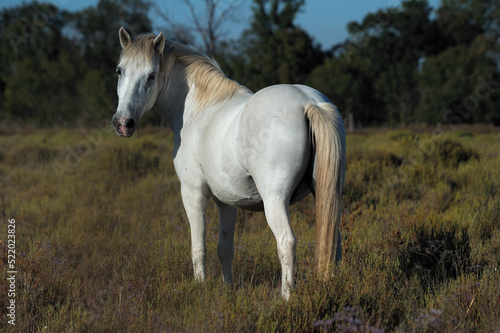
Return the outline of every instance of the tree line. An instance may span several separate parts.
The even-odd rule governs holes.
[[[350,22],[347,27],[350,36],[345,41],[324,50],[308,32],[295,23],[297,15],[304,8],[305,0],[252,0],[252,17],[247,28],[237,40],[203,39],[209,53],[218,61],[226,74],[254,91],[269,85],[281,83],[300,83],[309,85],[323,92],[337,105],[344,116],[351,114],[356,126],[391,126],[415,124],[437,124],[486,123],[500,125],[500,77],[499,72],[500,50],[500,0],[443,0],[438,8],[432,9],[426,0],[407,0],[397,7],[389,7],[367,15],[359,22]],[[51,3],[28,3],[0,10],[0,124],[27,123],[37,126],[96,124],[102,119],[111,117],[117,102],[115,68],[120,49],[117,32],[123,24],[133,35],[153,31],[153,23],[148,13],[153,4],[147,0],[100,0],[96,5],[74,12],[64,10]],[[165,32],[171,39],[194,43],[193,34],[176,24],[174,29]],[[153,123],[160,121],[150,114],[146,121]],[[207,0],[207,5],[215,6],[218,2]],[[197,31],[205,31],[197,21]],[[212,16],[218,8],[210,7]]]

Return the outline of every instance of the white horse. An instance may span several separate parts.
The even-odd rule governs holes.
[[[296,239],[290,226],[289,205],[313,193],[316,198],[316,270],[323,277],[331,276],[335,263],[341,259],[341,247],[339,230],[341,201],[345,169],[345,133],[342,119],[335,106],[320,92],[304,85],[279,85],[268,87],[254,94],[249,89],[226,77],[215,61],[188,47],[166,40],[162,32],[157,36],[151,34],[139,36],[133,40],[122,26],[119,35],[122,51],[117,69],[119,105],[112,121],[118,135],[128,137],[133,134],[139,119],[145,111],[154,107],[174,132],[174,166],[181,183],[181,194],[191,231],[192,258],[195,280],[205,280],[206,234],[205,213],[208,200],[212,198],[218,206],[220,235],[217,251],[222,267],[223,281],[232,283],[233,243],[237,209],[264,210],[267,221],[276,239],[282,271],[282,296],[288,299],[294,286],[294,272]]]

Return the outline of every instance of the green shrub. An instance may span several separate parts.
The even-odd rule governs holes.
[[[415,232],[415,239],[409,242],[400,252],[399,259],[401,270],[406,274],[408,279],[417,276],[424,291],[432,290],[439,284],[444,282],[448,279],[455,279],[466,271],[466,268],[471,267],[471,248],[469,242],[469,237],[465,228],[461,230],[460,235],[453,229],[446,231],[441,230],[437,231],[432,228],[429,231],[420,225]]]
[[[416,133],[415,133],[411,131],[393,131],[388,134],[388,139],[392,141],[400,141],[404,139],[407,139],[412,140],[416,137]]]
[[[30,168],[35,168],[41,165],[45,166],[50,163],[55,159],[59,152],[59,150],[44,144],[24,144],[16,147],[7,160],[10,164],[22,166]]]
[[[457,168],[461,163],[465,163],[472,159],[479,160],[479,154],[471,148],[464,146],[461,142],[454,139],[446,138],[425,137],[403,137],[399,142],[405,163],[414,166],[429,164],[435,167]]]
[[[453,135],[458,138],[473,138],[474,136],[474,134],[469,131],[459,130],[460,131],[453,132]]]
[[[146,140],[142,143],[129,146],[125,145],[115,145],[106,147],[100,151],[98,158],[92,163],[93,167],[99,170],[106,172],[110,175],[121,179],[125,178],[129,179],[143,177],[149,173],[158,169],[160,165],[160,159],[157,152],[155,150],[157,146],[152,141]]]
[[[446,167],[451,167],[456,168],[462,163],[464,163],[472,159],[479,159],[477,152],[475,152],[470,148],[465,147],[462,143],[448,139],[436,144],[435,160],[440,164]]]
[[[358,161],[368,162],[369,164],[374,166],[374,169],[378,169],[377,171],[384,167],[399,167],[403,162],[401,158],[390,152],[383,151],[379,150],[373,150],[371,151],[357,151],[347,155],[347,160],[346,164],[348,169],[351,163]]]

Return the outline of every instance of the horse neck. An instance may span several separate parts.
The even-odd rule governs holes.
[[[207,109],[216,110],[224,103],[233,98],[237,95],[249,97],[253,94],[250,90],[227,78],[223,74],[212,81],[202,78],[198,75],[188,74],[184,66],[174,62],[168,71],[163,73],[163,82],[156,105],[158,111],[177,136],[184,125],[197,118],[199,112],[206,112]],[[216,89],[211,90],[209,84],[216,84]],[[214,95],[221,91],[227,92],[228,94]],[[205,96],[213,96],[213,98],[208,98]]]
[[[182,128],[186,105],[186,100],[188,100],[189,91],[189,87],[182,69],[176,66],[167,72],[162,72],[162,80],[160,86],[159,93],[155,104],[155,108],[162,118],[173,131],[177,135]]]

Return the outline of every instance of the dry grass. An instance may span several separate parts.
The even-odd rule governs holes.
[[[498,129],[472,127],[435,136],[422,129],[399,131],[367,131],[347,136],[347,172],[341,230],[343,238],[344,256],[340,272],[327,283],[314,277],[314,201],[310,198],[291,207],[292,224],[298,240],[297,287],[288,303],[280,299],[280,269],[275,242],[262,213],[239,212],[235,243],[234,284],[232,288],[223,285],[216,250],[218,235],[217,213],[213,204],[208,211],[207,246],[208,280],[204,285],[193,282],[190,255],[189,227],[181,203],[178,183],[171,160],[173,138],[170,132],[154,129],[142,131],[141,138],[121,139],[103,130],[0,130],[0,238],[5,240],[7,219],[15,218],[17,222],[17,332],[129,331],[133,332],[224,331],[413,331],[417,332],[452,331],[484,332],[500,330],[500,134]],[[8,328],[5,315],[7,298],[6,285],[0,284],[0,299],[3,313],[0,328]],[[6,263],[6,243],[0,243],[0,259]],[[6,276],[6,265],[2,265],[2,276]]]

